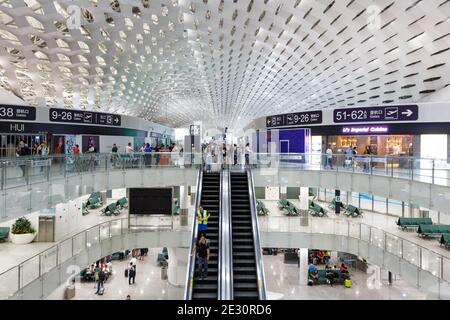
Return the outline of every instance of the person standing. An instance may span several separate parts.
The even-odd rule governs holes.
[[[233,165],[236,166],[238,162],[238,149],[237,144],[234,144],[233,147]]]
[[[105,273],[103,269],[104,268],[100,268],[98,275],[97,288],[97,290],[95,294],[99,294],[101,290],[103,290],[104,289]]]
[[[134,150],[131,143],[132,142],[128,143],[125,149],[125,153],[130,155],[134,153]]]
[[[132,262],[130,262],[129,272],[128,273],[129,285],[134,284],[135,284],[136,271],[135,264],[134,266]]]
[[[201,280],[205,280],[207,279],[208,269],[208,263],[210,252],[209,245],[204,234],[202,234],[199,240],[195,249],[197,254],[198,268],[198,276]]]
[[[134,268],[136,272],[137,261],[137,258],[133,255],[132,260],[131,258],[130,263]]]
[[[208,210],[204,210],[202,206],[200,206],[197,213],[198,225],[198,230],[201,234],[201,232],[206,233],[206,232],[208,228],[208,219],[210,218],[210,214],[206,211]]]
[[[252,152],[251,147],[250,149],[250,145],[251,144],[247,143],[245,149],[245,162],[246,166],[249,166],[250,164],[250,155]]]
[[[325,168],[330,168],[328,169],[333,170],[332,161],[333,156],[333,152],[331,148],[331,144],[329,144],[327,149],[326,152],[326,164]]]

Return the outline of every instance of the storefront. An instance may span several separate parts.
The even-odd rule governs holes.
[[[358,154],[363,154],[368,145],[373,154],[381,156],[414,156],[414,135],[352,135],[348,136],[344,135],[345,136],[331,136],[327,137],[326,145],[331,144],[334,153],[339,154],[345,153],[347,149],[356,147]]]

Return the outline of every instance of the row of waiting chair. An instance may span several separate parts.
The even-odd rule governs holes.
[[[362,210],[350,204],[346,206],[341,202],[339,202],[340,207],[344,210],[345,210],[344,213],[346,216],[355,218],[362,217]],[[329,208],[335,210],[337,204],[336,199],[333,199],[329,206]]]
[[[300,210],[292,203],[286,199],[282,199],[278,201],[278,205],[279,209],[283,210],[284,214],[287,216],[299,216],[300,214]]]
[[[402,230],[406,230],[409,228],[417,228],[417,232],[420,237],[428,238],[430,237],[434,238],[438,238],[441,245],[445,246],[446,248],[450,248],[450,225],[443,225],[433,224],[432,219],[430,218],[408,218],[402,217],[398,219],[397,224]]]
[[[117,201],[110,204],[101,210],[102,214],[107,215],[105,216],[118,215],[120,214],[120,210],[128,206],[128,201],[126,197],[124,197],[117,200]]]

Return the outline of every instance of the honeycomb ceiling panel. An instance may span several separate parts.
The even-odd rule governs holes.
[[[450,1],[434,0],[177,0],[0,0],[0,85],[31,104],[114,112],[140,117],[174,127],[189,125],[195,121],[203,121],[217,126],[240,127],[257,117],[286,112],[349,106],[416,102],[450,84]]]

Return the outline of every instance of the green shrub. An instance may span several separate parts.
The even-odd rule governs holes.
[[[25,234],[34,233],[36,232],[34,228],[32,226],[30,221],[24,217],[20,217],[22,218],[18,218],[12,226],[11,232],[14,234]]]

